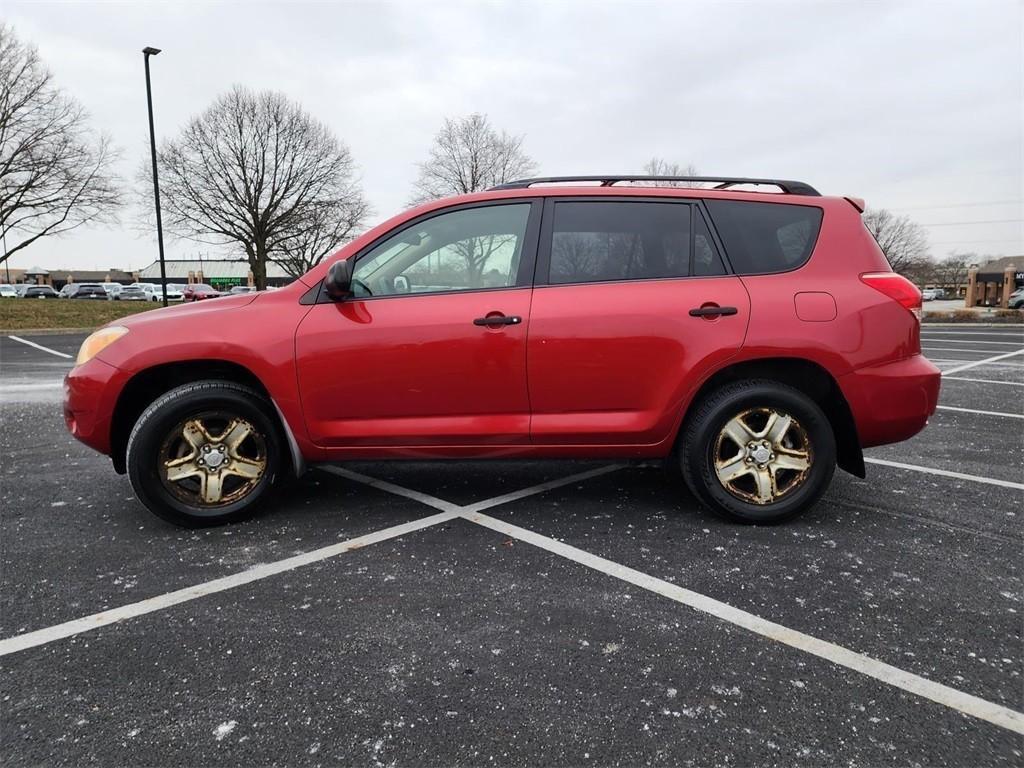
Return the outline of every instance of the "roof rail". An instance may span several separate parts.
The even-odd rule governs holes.
[[[636,175],[619,175],[615,176],[600,175],[596,176],[559,176],[530,178],[512,181],[492,187],[488,190],[524,189],[539,184],[550,184],[566,182],[598,182],[600,186],[609,187],[621,182],[638,181],[707,183],[716,183],[715,189],[726,189],[733,186],[744,184],[773,185],[779,188],[783,193],[812,196],[821,196],[818,191],[806,183],[793,180],[729,177],[679,176]]]

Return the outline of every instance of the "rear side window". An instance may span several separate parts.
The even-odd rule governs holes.
[[[685,204],[634,202],[589,201],[585,202],[558,202],[554,204],[549,279],[551,284],[685,277],[689,274],[691,205]]]
[[[822,210],[816,207],[785,204],[719,200],[705,200],[733,268],[737,274],[756,274],[784,272],[798,268],[808,260],[820,230],[822,219]]]

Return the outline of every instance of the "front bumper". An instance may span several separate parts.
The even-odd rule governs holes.
[[[855,422],[860,443],[863,448],[903,441],[915,435],[924,428],[937,407],[941,378],[941,371],[921,354],[895,362],[859,369],[840,378],[839,385],[849,405]]]
[[[118,394],[128,379],[128,374],[94,357],[84,364],[74,367],[64,378],[64,403],[63,407],[65,423],[70,433],[77,439],[101,453],[109,455],[111,450],[111,424]]]

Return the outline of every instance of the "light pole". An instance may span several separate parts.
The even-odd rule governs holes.
[[[151,143],[152,167],[158,243],[161,279],[162,301],[164,307],[168,306],[165,262],[159,189],[157,163],[157,155],[151,90],[149,57],[159,54],[162,50],[151,47],[143,48],[145,71],[149,124]]]
[[[2,239],[3,243],[4,255],[4,264],[6,272],[7,283],[11,284],[8,256],[6,240],[6,231],[4,231]]]

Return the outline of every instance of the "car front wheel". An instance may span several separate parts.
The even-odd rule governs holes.
[[[836,457],[835,438],[828,418],[814,401],[797,389],[772,380],[750,380],[726,385],[704,398],[687,418],[678,451],[684,477],[693,494],[715,513],[730,520],[747,523],[775,523],[795,517],[813,506],[828,487],[835,469]]]
[[[282,442],[271,404],[256,390],[231,382],[219,381],[202,381],[178,387],[161,396],[142,413],[131,433],[127,448],[127,470],[134,492],[148,509],[169,522],[190,527],[204,527],[238,521],[252,516],[269,491],[281,466]]]

